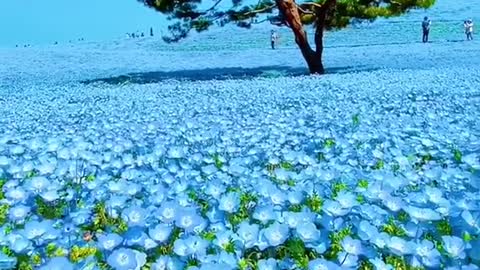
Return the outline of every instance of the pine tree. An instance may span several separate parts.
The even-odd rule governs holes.
[[[250,28],[252,24],[261,23],[267,21],[274,25],[287,27],[292,30],[295,40],[312,74],[324,74],[324,67],[322,62],[324,30],[345,28],[352,23],[363,21],[373,21],[377,18],[399,16],[413,9],[428,8],[435,4],[435,0],[313,0],[313,2],[304,2],[298,3],[294,0],[260,0],[256,5],[242,5],[242,0],[231,0],[231,5],[226,9],[220,8],[221,2],[227,0],[216,0],[210,7],[203,9],[198,6],[206,4],[200,0],[137,0],[147,6],[167,15],[169,20],[175,22],[168,27],[169,35],[163,38],[167,42],[176,42],[187,37],[189,32],[193,30],[200,32],[207,30],[214,24],[221,26],[231,23],[244,28]],[[306,25],[311,25],[315,28],[314,41],[314,48],[310,45],[305,28]],[[276,13],[275,15],[264,18],[266,14]]]

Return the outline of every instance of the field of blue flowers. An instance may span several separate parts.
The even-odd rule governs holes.
[[[332,40],[325,52],[328,74],[321,77],[302,75],[305,71],[300,54],[288,40],[275,52],[257,40],[270,29],[260,30],[249,36],[231,30],[193,38],[177,45],[161,45],[157,39],[129,40],[0,50],[0,269],[103,269],[127,270],[306,269],[395,269],[404,270],[437,269],[480,269],[480,72],[479,43],[454,41],[440,37],[431,43],[423,44],[405,34],[395,44],[392,32],[381,27],[413,29],[414,19],[376,25],[329,34]],[[365,35],[379,39],[366,46]]]

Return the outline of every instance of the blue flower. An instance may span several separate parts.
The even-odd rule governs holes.
[[[191,255],[191,251],[187,244],[187,242],[183,239],[176,239],[174,243],[173,250],[175,254],[181,257],[183,257]]]
[[[289,236],[289,227],[285,224],[281,224],[277,222],[275,222],[264,230],[264,235],[267,240],[269,245],[273,247],[283,244],[287,239]]]
[[[358,229],[358,233],[357,233],[360,239],[364,241],[367,241],[371,239],[379,233],[377,228],[369,223],[368,221],[362,220],[359,224]]]
[[[384,199],[383,197],[382,203],[390,210],[394,212],[397,212],[401,210],[404,206],[405,205],[401,198],[397,197],[394,197],[390,195],[387,195]]]
[[[374,266],[376,270],[392,270],[394,269],[393,266],[387,264],[381,259],[383,258],[374,258],[369,260]]]
[[[47,190],[41,193],[40,195],[43,200],[47,202],[52,202],[57,200],[60,199],[60,195],[58,194],[58,190],[54,189],[49,189],[51,190]]]
[[[395,254],[399,256],[403,256],[412,253],[414,249],[414,244],[403,239],[395,236],[393,237],[392,237],[388,243],[388,248]]]
[[[32,245],[32,244],[27,238],[20,234],[14,233],[7,235],[7,240],[9,241],[10,247],[14,252],[19,253],[24,253],[33,246]]]
[[[361,241],[356,239],[354,239],[349,236],[347,236],[341,241],[341,245],[344,251],[349,254],[357,256],[362,254],[363,250]]]
[[[44,191],[49,188],[50,182],[44,177],[40,176],[38,177],[34,177],[29,180],[26,185],[27,190],[31,191],[36,194],[38,194]]]
[[[296,233],[300,238],[300,239],[306,243],[317,242],[320,238],[320,232],[317,228],[315,224],[311,222],[301,222],[296,228]]]
[[[355,268],[358,266],[358,262],[359,258],[357,255],[346,253],[348,252],[340,252],[338,255],[338,257],[341,263],[341,266],[344,268]]]
[[[171,258],[167,256],[159,256],[156,261],[152,264],[151,263],[150,269],[153,270],[164,270],[168,269],[167,267],[169,262],[171,261]]]
[[[159,224],[154,227],[149,229],[148,233],[151,238],[155,241],[160,242],[158,243],[163,243],[168,240],[173,229],[173,227],[169,225],[163,224]]]
[[[357,196],[350,192],[340,191],[342,192],[339,192],[336,198],[336,201],[340,204],[342,208],[346,208],[347,209],[352,207],[358,205]]]
[[[185,232],[193,232],[195,228],[196,227],[202,224],[203,220],[203,218],[199,215],[195,209],[191,208],[184,208],[179,211],[178,212],[175,218],[175,225],[180,228],[184,229]]]
[[[75,225],[79,226],[87,223],[92,219],[92,215],[90,210],[86,209],[81,209],[77,211],[70,214],[71,219],[72,217],[72,221]]]
[[[255,210],[253,214],[253,218],[258,220],[264,224],[266,224],[270,221],[274,220],[278,217],[277,216],[274,210],[273,206],[269,205],[268,206],[258,207]]]
[[[326,200],[324,203],[323,208],[324,211],[329,215],[334,217],[343,216],[349,213],[350,212],[350,208],[343,208],[341,204],[339,202],[330,200]]]
[[[287,197],[284,193],[284,192],[279,189],[275,187],[270,191],[269,197],[273,205],[283,205]]]
[[[240,205],[240,197],[238,193],[236,192],[229,192],[221,197],[220,199],[218,209],[224,211],[228,213],[233,213],[237,211],[239,209]]]
[[[123,235],[124,241],[127,246],[134,246],[143,247],[145,243],[145,241],[148,237],[146,233],[144,233],[142,229],[139,227],[133,227],[127,230],[127,232]]]
[[[177,214],[179,207],[177,204],[172,201],[167,201],[163,203],[162,204],[158,211],[160,220],[165,223],[172,223],[178,215]]]
[[[460,238],[455,236],[442,236],[443,246],[448,255],[454,259],[464,259],[466,255],[465,252],[465,245],[464,241]]]
[[[328,261],[324,259],[314,259],[309,262],[308,267],[309,270],[333,270],[340,269],[340,267],[336,264],[330,261]]]
[[[215,238],[212,243],[221,248],[225,248],[229,243],[238,237],[233,232],[229,230],[224,230],[226,231],[218,232]]]
[[[121,244],[123,240],[123,238],[119,235],[114,233],[110,233],[108,234],[104,234],[98,235],[97,240],[98,238],[98,245],[100,249],[111,251]]]
[[[442,219],[441,215],[437,212],[431,209],[427,208],[422,208],[411,206],[409,206],[405,208],[405,210],[414,221],[426,222],[429,221],[437,221]]]
[[[241,223],[240,223],[238,227],[237,233],[239,237],[242,241],[244,245],[244,247],[248,249],[253,247],[257,243],[259,232],[259,225],[255,224],[249,224],[249,223],[245,221]]]
[[[225,220],[225,213],[219,209],[215,206],[214,206],[210,208],[206,214],[206,216],[210,222],[214,223],[221,222]]]
[[[28,194],[24,189],[20,187],[16,187],[5,192],[5,198],[6,198],[14,202],[14,203],[25,202],[28,198],[29,195]]]
[[[264,260],[266,259],[259,260],[257,266],[258,266],[258,270],[274,270],[279,269],[278,266],[278,264],[276,260],[272,258],[271,258]]]
[[[228,266],[236,268],[237,266],[237,262],[236,255],[228,253],[224,251],[223,251],[219,254],[218,258],[218,262],[227,264]]]
[[[217,198],[220,197],[221,194],[225,192],[226,188],[221,181],[215,180],[208,184],[205,190],[205,194],[212,196],[213,198]]]
[[[190,253],[195,255],[197,257],[205,255],[208,247],[210,244],[209,242],[197,236],[191,236],[184,240],[186,245],[190,250]]]
[[[287,198],[291,205],[292,204],[299,204],[303,201],[304,197],[304,194],[300,191],[292,191],[288,193]]]
[[[72,270],[74,269],[74,265],[65,257],[56,257],[54,258],[53,258],[45,265],[40,268],[42,270]]]
[[[27,217],[31,210],[31,208],[24,205],[17,205],[15,206],[10,208],[9,211],[9,219],[14,222],[19,222],[24,221],[26,217]]]
[[[480,239],[479,241],[478,239],[473,241],[469,244],[471,244],[471,248],[469,252],[470,257],[475,261],[480,261],[480,252],[477,251],[480,250]]]
[[[107,260],[108,265],[110,266],[116,270],[132,270],[137,268],[137,260],[135,250],[130,249],[126,248],[115,249],[108,257]]]
[[[0,269],[15,269],[17,262],[17,258],[15,257],[9,257],[2,252],[0,252]]]
[[[145,226],[145,220],[147,215],[146,210],[140,207],[134,206],[132,206],[122,211],[122,219],[126,221],[128,226],[137,226],[141,227]]]
[[[35,220],[33,220],[26,223],[23,230],[25,237],[26,237],[31,240],[40,237],[49,231],[53,225],[53,222],[46,220],[40,222]]]
[[[132,251],[135,253],[136,266],[135,270],[139,270],[146,264],[147,260],[147,255],[145,253],[135,250]]]
[[[422,263],[426,266],[431,267],[437,267],[440,263],[440,258],[441,254],[440,253],[431,241],[426,240],[422,240],[418,245],[417,243],[416,251],[415,249],[417,255],[421,258]]]

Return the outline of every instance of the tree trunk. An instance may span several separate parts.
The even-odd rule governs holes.
[[[324,70],[322,62],[321,51],[320,54],[313,50],[309,44],[307,34],[303,27],[300,15],[297,6],[293,0],[276,0],[276,3],[287,24],[292,30],[295,37],[295,41],[299,48],[308,66],[309,70],[311,74],[323,74]]]

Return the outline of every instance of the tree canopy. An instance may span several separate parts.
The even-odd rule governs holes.
[[[235,24],[240,27],[249,28],[254,24],[266,22],[279,26],[285,26],[291,28],[295,36],[295,40],[308,64],[312,73],[323,73],[323,67],[320,62],[323,49],[323,30],[346,28],[351,23],[365,21],[372,21],[380,17],[392,17],[401,15],[413,9],[420,8],[430,8],[436,0],[314,0],[310,2],[297,2],[293,0],[259,0],[254,4],[246,4],[241,0],[214,0],[210,6],[205,1],[199,0],[136,0],[168,16],[166,17],[174,22],[168,27],[169,35],[164,37],[165,42],[176,42],[188,36],[189,32],[193,30],[200,32],[207,30],[213,25],[223,26],[230,23]],[[303,25],[313,25],[316,29],[315,38],[316,50],[312,49],[309,45]]]
[[[206,4],[199,0],[137,0],[147,6],[167,15],[169,20],[176,21],[168,27],[171,36],[163,38],[168,42],[176,42],[186,37],[191,30],[195,30],[199,32],[207,30],[210,26],[215,25],[223,26],[229,23],[233,23],[240,27],[248,28],[255,24],[261,23],[266,21],[279,26],[283,25],[287,26],[283,19],[281,14],[270,16],[259,21],[254,19],[265,14],[271,14],[278,11],[278,6],[276,1],[268,0],[261,0],[257,3],[252,5],[242,5],[243,1],[239,0],[216,0],[211,6],[204,9],[199,8],[200,4]],[[301,2],[296,4],[301,15],[301,20],[304,25],[309,25],[315,23],[317,14],[314,9],[328,4],[327,2],[334,2],[335,7],[330,14],[331,15],[324,26],[327,29],[333,29],[344,28],[353,22],[364,21],[372,21],[379,17],[392,17],[401,15],[413,8],[428,8],[434,4],[436,0],[340,0],[336,1],[326,0],[318,0],[311,2]],[[230,1],[232,1],[228,9],[218,9],[220,3]]]

